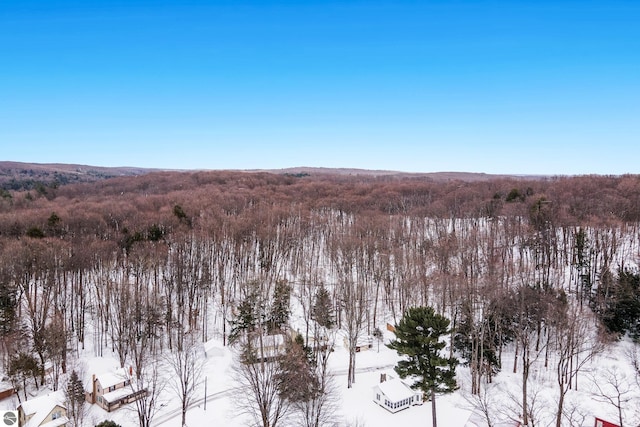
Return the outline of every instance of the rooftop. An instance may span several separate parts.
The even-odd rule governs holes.
[[[399,379],[392,379],[378,384],[381,391],[386,395],[388,399],[394,402],[400,401],[404,399],[411,398],[417,393],[419,392],[410,388],[406,383]]]

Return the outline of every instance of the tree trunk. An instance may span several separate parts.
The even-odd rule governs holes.
[[[562,414],[564,401],[565,393],[562,391],[564,390],[562,387],[561,392],[559,397],[558,406],[558,410],[556,416],[556,427],[562,427]]]
[[[355,375],[354,369],[355,361],[354,362],[355,355],[355,351],[351,349],[349,351],[348,378],[348,388],[352,388],[352,385],[354,381]]]
[[[522,357],[523,366],[522,371],[522,377],[523,381],[522,390],[522,407],[523,427],[528,426],[528,418],[527,395],[527,387],[529,368],[528,352],[528,348],[523,344]]]
[[[432,387],[431,391],[431,395],[432,415],[432,427],[437,427],[436,403],[435,387]]]

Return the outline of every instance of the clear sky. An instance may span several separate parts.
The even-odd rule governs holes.
[[[368,168],[420,172],[452,171],[529,174],[607,174],[640,173],[640,0],[366,1],[185,1],[0,0],[0,160],[187,169],[261,169],[301,166]]]

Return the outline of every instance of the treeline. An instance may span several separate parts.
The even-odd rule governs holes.
[[[637,263],[640,250],[640,176],[599,176],[438,182],[420,178],[345,176],[302,176],[232,172],[201,172],[197,173],[161,173],[50,188],[45,191],[8,192],[0,201],[0,322],[5,368],[25,387],[27,382],[44,383],[44,364],[52,365],[53,387],[78,348],[90,342],[97,355],[111,350],[141,376],[149,356],[162,351],[183,351],[185,336],[227,338],[249,297],[268,305],[288,300],[301,306],[306,328],[302,335],[307,342],[313,335],[313,314],[319,290],[327,290],[336,326],[345,332],[350,352],[349,386],[354,378],[357,341],[388,321],[396,322],[409,307],[428,304],[452,320],[457,350],[471,367],[474,394],[501,369],[504,346],[513,346],[523,377],[523,413],[527,413],[527,376],[533,360],[543,353],[547,363],[560,363],[567,344],[583,345],[586,332],[570,329],[592,313],[604,332],[638,334],[640,322]],[[570,355],[562,386],[577,380],[570,370],[581,366],[574,350]]]
[[[139,168],[116,167],[112,168],[61,164],[36,164],[4,161],[0,161],[0,194],[5,194],[6,191],[33,191],[45,195],[61,186],[76,183],[94,182],[118,176],[140,175],[152,171]]]

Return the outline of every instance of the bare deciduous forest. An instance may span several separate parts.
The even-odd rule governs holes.
[[[388,322],[396,323],[410,306],[430,306],[452,321],[451,348],[472,373],[471,393],[481,397],[482,387],[500,371],[507,347],[523,380],[521,417],[525,424],[535,417],[527,387],[532,360],[542,360],[558,373],[557,426],[564,425],[563,395],[577,384],[580,368],[597,350],[624,335],[640,338],[640,277],[637,267],[640,251],[640,176],[586,176],[531,179],[496,178],[479,181],[436,181],[418,177],[323,175],[226,172],[163,172],[87,183],[2,192],[0,203],[0,328],[4,371],[19,388],[42,386],[45,365],[52,365],[53,387],[82,347],[90,343],[95,352],[114,351],[122,366],[131,365],[137,377],[152,383],[154,356],[164,352],[188,355],[193,342],[219,337],[226,341],[256,330],[285,330],[291,303],[299,304],[306,322],[303,345],[319,341],[318,324],[345,331],[350,352],[348,387],[355,376],[357,342]],[[321,366],[326,349],[312,345],[314,364]],[[287,398],[293,407],[310,401],[308,397]],[[147,407],[139,411],[141,426],[148,422]],[[267,407],[265,419],[279,416]],[[322,320],[322,314],[331,311],[335,318]],[[598,341],[587,340],[588,334],[597,334]],[[318,311],[321,296],[326,309]]]

